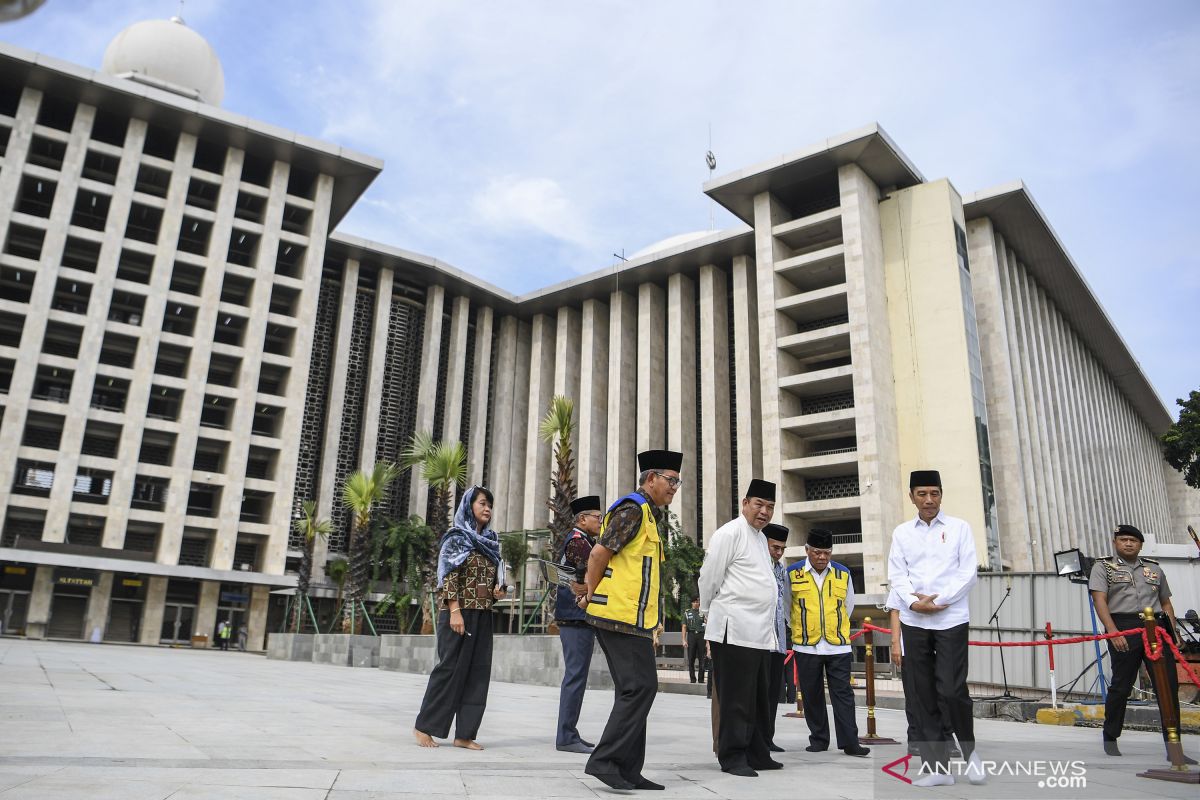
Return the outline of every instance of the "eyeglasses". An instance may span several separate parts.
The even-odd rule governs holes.
[[[823,556],[828,557],[832,555],[832,549],[821,549],[810,547],[807,548],[813,556]]]
[[[596,511],[591,512],[583,512],[579,515],[582,517],[588,517],[603,518],[603,513]]]
[[[652,470],[653,473],[667,482],[672,488],[676,488],[680,486],[682,482],[681,477],[670,476],[656,470]]]

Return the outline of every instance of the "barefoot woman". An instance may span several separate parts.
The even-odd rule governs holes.
[[[451,721],[456,720],[454,746],[476,750],[483,749],[475,740],[485,710],[490,679],[492,652],[492,603],[504,597],[498,537],[491,527],[493,496],[487,488],[474,486],[465,493],[451,527],[444,536],[440,546],[437,575],[439,612],[436,627],[438,663],[432,671],[414,729],[414,737],[422,747],[438,747],[433,737],[444,738],[449,735]]]

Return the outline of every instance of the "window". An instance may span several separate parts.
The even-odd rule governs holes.
[[[82,173],[83,177],[111,185],[115,185],[120,162],[120,158],[93,150],[89,150],[86,156]]]
[[[147,408],[147,416],[153,418],[174,421],[178,419],[179,412],[182,396],[182,391],[166,387],[152,386]]]
[[[81,454],[115,459],[118,455],[122,429],[120,425],[93,420],[89,420],[85,432],[81,450]]]
[[[151,255],[130,249],[122,249],[118,263],[117,278],[143,284],[149,284],[153,269],[154,259]]]
[[[181,540],[177,563],[182,566],[190,566],[207,567],[209,563],[209,551],[210,541],[208,537],[202,536],[184,536]],[[203,516],[213,516],[208,513]]]
[[[192,483],[190,489],[187,510],[188,515],[208,517],[214,517],[218,514],[220,503],[221,487]]]
[[[66,358],[77,358],[82,336],[82,327],[52,321],[47,323],[45,336],[41,349],[43,353],[54,355]]]
[[[293,317],[297,315],[300,292],[292,288],[277,284],[273,286],[269,308],[272,313]]]
[[[175,303],[168,303],[165,312],[162,324],[162,331],[187,336],[192,335],[194,327],[197,310],[193,307]]]
[[[263,347],[265,352],[283,356],[291,356],[295,330],[291,328],[277,325],[269,325],[267,331]]]
[[[248,267],[252,266],[257,252],[259,238],[257,234],[239,230],[235,228],[231,234],[227,259],[229,263]]]
[[[31,296],[35,273],[31,271],[22,270],[11,267],[0,265],[0,298],[21,303],[28,303]],[[14,347],[19,343],[20,327],[16,326],[18,342],[11,343]],[[0,344],[6,343],[0,340]]]
[[[213,338],[213,342],[234,346],[241,346],[246,325],[246,320],[241,317],[225,314],[219,316],[216,322]]]
[[[81,188],[78,191],[70,224],[97,231],[104,231],[111,201],[110,196],[90,190]]]
[[[270,437],[277,437],[283,416],[283,409],[278,407],[263,405],[256,406],[252,427],[252,434]]]
[[[227,272],[222,285],[221,301],[247,307],[250,306],[254,282],[250,280]]]
[[[278,246],[275,273],[287,277],[295,277],[299,276],[306,250],[303,246],[281,241]]]
[[[67,278],[60,277],[56,284],[56,289],[51,305],[52,309],[78,314],[86,314],[89,302],[92,285]]]
[[[135,191],[144,193],[159,198],[165,198],[168,191],[171,175],[168,171],[142,164],[139,169],[135,184]]]
[[[45,235],[44,230],[10,222],[8,236],[5,246],[4,252],[16,256],[36,261],[40,259]]]
[[[13,372],[15,368],[15,362],[11,359],[6,359],[0,358],[0,394],[7,394],[10,389]]]
[[[128,128],[128,119],[98,108],[95,113],[91,134],[93,140],[119,147],[123,146]]]
[[[277,396],[286,396],[287,384],[290,371],[288,368],[272,364],[265,363],[261,365],[258,388],[258,392]]]
[[[53,170],[60,170],[64,161],[66,150],[65,143],[36,134],[32,136],[26,162],[31,164]]]
[[[218,396],[206,395],[201,413],[201,426],[222,429],[228,429],[232,420],[232,411],[234,403],[232,399]]]
[[[210,384],[234,388],[238,385],[241,367],[241,359],[221,354],[213,354],[210,360],[209,371],[207,381]]]
[[[95,273],[100,253],[100,243],[73,236],[68,236],[65,243],[62,261],[62,266],[91,273]]]
[[[161,532],[161,526],[143,522],[130,522],[126,530],[122,550],[144,553],[155,553]]]
[[[209,222],[184,215],[177,247],[181,251],[203,256],[207,255],[209,239],[212,226]]]
[[[294,234],[307,235],[311,216],[311,211],[302,207],[289,204],[285,206],[281,226],[283,230]]]
[[[163,342],[159,346],[154,371],[157,374],[181,378],[185,376],[190,358],[191,350]]]
[[[87,515],[71,514],[68,519],[66,537],[66,543],[77,546],[100,547],[102,542],[104,527],[104,519],[100,517]],[[75,499],[87,502],[96,502],[76,495]],[[108,502],[106,498],[102,502]]]
[[[268,449],[252,445],[249,450],[246,472],[246,478],[266,480],[273,480],[278,451]]]
[[[77,102],[45,94],[41,101],[37,118],[37,124],[70,133],[75,116],[77,107]]]
[[[95,379],[90,405],[94,408],[104,410],[120,412],[124,411],[129,389],[129,381],[119,378],[98,374]]]
[[[53,201],[56,191],[56,183],[34,176],[27,175],[22,178],[15,207],[16,211],[34,216],[46,218],[50,216]]]
[[[146,430],[143,435],[138,461],[145,464],[154,464],[166,466],[171,466],[176,437],[174,433],[151,430]]]
[[[206,472],[223,472],[224,464],[227,448],[227,443],[217,440],[199,438],[196,445],[193,468],[195,471]]]
[[[203,268],[183,262],[177,262],[174,267],[169,290],[198,296],[201,294],[205,273]]]
[[[137,475],[134,482],[134,489],[131,504],[135,508],[141,508],[155,510],[162,510],[165,505],[169,483],[169,479]]]
[[[293,165],[290,170],[287,190],[287,194],[306,199],[311,199],[315,198],[316,175],[309,171],[297,167]]]
[[[99,358],[99,363],[125,368],[133,368],[139,339],[110,331],[105,333]]]
[[[219,185],[197,178],[192,178],[189,184],[186,200],[187,205],[210,211],[215,211],[219,194]]]
[[[48,495],[53,486],[55,474],[54,463],[25,460],[17,460],[13,491],[21,494]]]
[[[269,186],[272,169],[272,161],[246,153],[244,159],[241,180],[251,184],[265,187]]]
[[[146,134],[143,152],[148,155],[168,160],[173,160],[178,142],[178,133],[153,125],[148,125]]]
[[[107,503],[112,491],[112,472],[80,467],[76,474],[73,491],[73,500],[92,503]]]
[[[239,191],[235,207],[235,217],[239,219],[262,224],[267,200],[259,195]]]
[[[244,490],[240,520],[245,522],[264,523],[269,522],[273,499],[273,494],[252,490]]]
[[[114,290],[110,304],[108,320],[135,326],[141,325],[145,302],[145,297],[133,293]]]
[[[213,173],[220,174],[224,172],[227,150],[225,145],[216,143],[202,139],[197,139],[193,167]]]
[[[146,242],[152,244],[156,244],[162,217],[162,210],[157,208],[134,202],[131,206],[125,233],[125,238]]]
[[[64,420],[63,416],[35,412],[30,412],[27,419],[21,442],[21,446],[57,451],[60,445]]]

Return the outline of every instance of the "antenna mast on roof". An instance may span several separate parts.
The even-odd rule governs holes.
[[[708,131],[709,147],[706,153],[706,161],[709,172],[709,180],[712,181],[716,167],[716,158],[712,148],[711,122],[708,124]],[[713,207],[710,204],[710,231],[715,230],[715,219]]]

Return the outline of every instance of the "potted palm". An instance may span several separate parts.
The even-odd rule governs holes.
[[[286,631],[268,635],[268,658],[297,661],[311,661],[315,634],[319,631],[309,595],[313,561],[314,545],[317,538],[327,538],[332,528],[332,523],[327,519],[317,519],[317,503],[310,499],[302,502],[301,515],[293,523],[294,528],[304,541],[304,549],[297,579],[297,584]],[[311,626],[313,633],[304,633],[305,626]]]

